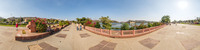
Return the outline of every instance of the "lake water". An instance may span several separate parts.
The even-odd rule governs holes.
[[[122,25],[122,23],[112,23],[112,27],[116,28],[120,28]],[[133,23],[132,25],[134,26],[136,24],[136,25],[140,25],[141,23]],[[147,25],[147,23],[144,23],[144,25]],[[102,23],[99,24],[102,26]],[[130,23],[129,26],[130,27],[131,27]]]

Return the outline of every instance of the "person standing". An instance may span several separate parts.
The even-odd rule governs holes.
[[[82,25],[80,23],[80,30],[82,30]]]
[[[79,24],[76,24],[77,28],[77,32],[79,30],[78,25]]]
[[[16,31],[18,31],[18,23],[16,23]]]

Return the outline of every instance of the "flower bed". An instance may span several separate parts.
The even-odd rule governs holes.
[[[57,26],[53,29],[52,30],[51,32],[45,32],[35,33],[31,33],[28,29],[24,31],[27,33],[23,34],[22,31],[23,30],[18,30],[18,31],[15,36],[15,40],[21,41],[26,40],[33,40],[43,38],[48,36],[56,32],[57,32],[63,28],[67,26],[67,25],[63,26]]]

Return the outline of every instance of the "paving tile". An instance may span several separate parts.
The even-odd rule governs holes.
[[[118,43],[113,43],[111,42],[107,44],[106,47],[115,48],[117,44]]]
[[[97,45],[93,47],[89,48],[89,50],[114,50],[115,46],[116,48],[117,43],[114,43],[103,40],[104,41],[102,41]]]
[[[105,45],[109,43],[110,42],[104,40],[102,41],[98,44],[102,44]]]
[[[99,50],[105,45],[99,44],[93,47],[89,48],[89,50]]]
[[[35,44],[31,45],[28,46],[29,50],[42,50],[42,49],[39,45]]]
[[[65,38],[66,38],[67,34],[57,34],[56,37]]]
[[[81,39],[82,38],[89,37],[90,35],[86,33],[82,34],[80,34]]]
[[[66,30],[62,30],[65,31],[70,31],[68,29],[64,29]]]
[[[3,35],[8,36],[12,35],[12,32],[8,32],[10,31],[1,33]]]
[[[58,48],[52,46],[44,42],[37,44],[44,50],[58,50]]]
[[[150,38],[146,38],[146,39],[139,41],[139,43],[146,47],[150,48],[151,49],[155,46],[160,42],[159,40],[155,40]]]
[[[191,50],[196,47],[200,45],[200,42],[195,40],[189,39],[190,40],[181,41],[181,42],[183,46],[186,50]]]
[[[99,50],[113,50],[115,49],[107,46],[104,47]]]

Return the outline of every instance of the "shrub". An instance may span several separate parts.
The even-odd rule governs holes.
[[[22,30],[22,34],[26,34],[25,30]]]
[[[129,30],[129,24],[128,23],[124,23],[121,27],[121,30]]]
[[[148,27],[152,27],[153,26],[149,21],[148,26]]]
[[[90,21],[88,21],[84,24],[87,26],[91,25],[92,22]]]
[[[98,21],[95,26],[97,28],[101,28],[100,24],[99,23]]]
[[[119,29],[121,28],[113,27],[110,29]]]
[[[134,26],[129,29],[130,30],[134,30],[135,27]]]
[[[138,27],[137,25],[137,29],[143,29],[149,27],[146,25],[143,24],[145,23],[141,23]]]
[[[36,24],[36,31],[39,32],[45,32],[47,30],[47,26],[45,22],[46,20],[47,19],[36,18],[36,20],[32,20],[31,22],[35,22]]]
[[[90,24],[87,26],[94,27],[94,24]]]
[[[163,24],[159,22],[155,22],[154,21],[153,26],[158,26]]]
[[[69,25],[69,21],[65,21],[64,24],[65,25]]]
[[[63,26],[63,22],[61,21],[59,21],[59,26]]]
[[[12,22],[12,25],[15,25],[16,23],[17,22]]]

